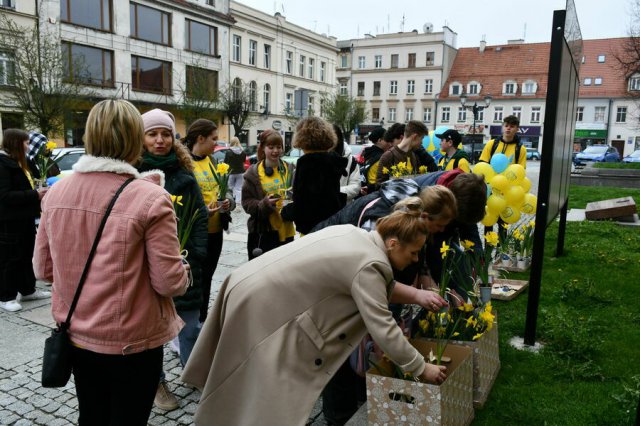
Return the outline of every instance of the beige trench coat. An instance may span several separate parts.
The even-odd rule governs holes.
[[[195,420],[198,425],[303,425],[325,385],[358,344],[367,330],[388,356],[406,371],[419,375],[425,368],[424,359],[405,339],[388,309],[388,298],[393,285],[392,272],[382,239],[376,232],[368,233],[348,224],[324,229],[269,252],[240,267],[226,279],[198,339],[182,377],[183,381],[203,389]]]

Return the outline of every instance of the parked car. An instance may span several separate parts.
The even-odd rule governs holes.
[[[298,159],[304,154],[302,150],[298,148],[293,148],[285,154],[282,158],[283,161],[286,161],[293,164],[296,164]]]
[[[70,147],[68,148],[57,148],[53,149],[52,154],[52,158],[55,160],[59,160],[57,164],[61,175],[73,173],[72,166],[78,161],[81,156],[85,154],[85,148],[76,148]]]
[[[624,157],[622,161],[626,163],[631,163],[640,162],[640,150],[635,150],[633,153],[625,157]]]
[[[226,152],[227,151],[231,149],[230,147],[221,146],[217,145],[214,149],[212,156],[215,164],[218,164],[224,161],[225,156]],[[245,159],[244,165],[244,169],[247,170],[250,165],[249,158],[248,155]]]
[[[604,145],[592,145],[576,155],[573,160],[575,165],[583,165],[587,162],[620,162],[620,155],[615,147]]]
[[[526,148],[526,159],[529,160],[534,160],[539,161],[541,158],[540,153],[534,148]]]
[[[250,164],[256,164],[257,162],[257,150],[258,146],[256,145],[250,145],[245,148],[245,151]]]
[[[372,144],[349,144],[349,146],[351,150],[352,155],[355,159],[358,164],[360,165],[364,164],[364,159],[363,155],[364,149],[371,145]]]

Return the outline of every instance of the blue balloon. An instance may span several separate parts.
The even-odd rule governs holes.
[[[56,182],[60,180],[61,179],[57,176],[53,176],[46,179],[46,181],[48,186],[53,186]]]
[[[492,158],[491,159],[490,164],[493,168],[496,173],[501,173],[508,167],[509,163],[509,159],[505,154],[499,153],[498,154],[494,154]]]
[[[441,134],[448,130],[449,130],[449,128],[445,126],[440,126],[435,129],[433,135],[433,140],[434,144],[438,147],[439,150],[440,144],[440,138],[439,138],[435,135],[440,134]]]

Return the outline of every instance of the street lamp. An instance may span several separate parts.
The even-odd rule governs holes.
[[[467,105],[468,98],[466,94],[462,93],[460,96],[460,102],[463,108],[470,110],[473,114],[473,129],[471,161],[475,164],[475,144],[476,140],[475,136],[476,132],[476,124],[478,117],[478,113],[486,108],[490,105],[492,98],[489,94],[484,97],[484,105],[478,105],[477,101],[474,101],[473,105]]]

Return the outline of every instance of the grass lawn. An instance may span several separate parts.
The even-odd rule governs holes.
[[[619,169],[640,169],[640,163],[626,163],[620,162],[622,163],[593,163],[592,167],[596,168]]]
[[[633,425],[640,392],[640,228],[622,227],[609,222],[567,222],[564,257],[554,258],[558,227],[556,222],[547,229],[537,337],[545,345],[539,355],[514,349],[507,343],[512,336],[523,336],[526,311],[527,291],[510,302],[493,301],[499,313],[501,370],[484,408],[476,411],[476,425]],[[640,190],[570,186],[570,208],[584,208],[587,202],[632,195],[640,205]],[[527,279],[528,274],[510,274],[512,278]]]

